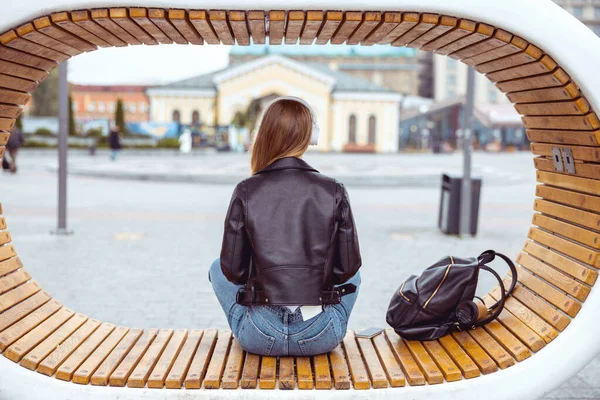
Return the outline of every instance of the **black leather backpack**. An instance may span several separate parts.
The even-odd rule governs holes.
[[[399,335],[408,340],[435,340],[456,329],[464,330],[473,329],[484,325],[496,319],[504,307],[506,297],[511,294],[517,281],[517,271],[509,257],[489,249],[476,258],[468,258],[446,257],[426,269],[421,276],[411,275],[393,295],[387,312],[386,321]],[[501,298],[489,308],[475,295],[480,268],[493,274],[500,284]],[[509,266],[512,276],[510,288],[506,290],[499,275],[486,265],[494,260],[496,256],[502,258]]]

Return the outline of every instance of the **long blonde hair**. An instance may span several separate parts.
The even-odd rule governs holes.
[[[270,105],[263,116],[252,147],[251,164],[252,174],[256,173],[279,159],[287,157],[300,157],[307,149],[310,143],[312,130],[312,117],[308,108],[295,100],[281,99]]]

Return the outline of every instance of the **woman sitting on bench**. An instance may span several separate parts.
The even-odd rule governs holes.
[[[319,131],[314,111],[304,100],[293,97],[282,97],[275,100],[263,113],[252,150],[251,164],[253,175],[238,184],[234,191],[225,222],[221,256],[211,266],[209,278],[225,313],[232,331],[242,347],[250,353],[275,356],[306,356],[325,353],[335,348],[343,339],[351,312],[358,294],[361,260],[358,239],[347,192],[341,183],[321,174],[301,159],[310,144],[317,145]]]

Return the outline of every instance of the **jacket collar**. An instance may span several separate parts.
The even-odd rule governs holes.
[[[287,157],[275,161],[266,167],[256,173],[257,174],[279,170],[290,169],[299,169],[316,172],[319,172],[303,160],[295,157]]]

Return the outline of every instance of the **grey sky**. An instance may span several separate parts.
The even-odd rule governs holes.
[[[172,45],[160,45],[156,46],[133,46],[125,48],[108,48],[80,55],[69,61],[69,81],[73,83],[84,84],[162,84],[202,74],[226,66],[230,47],[219,45],[214,46]]]

